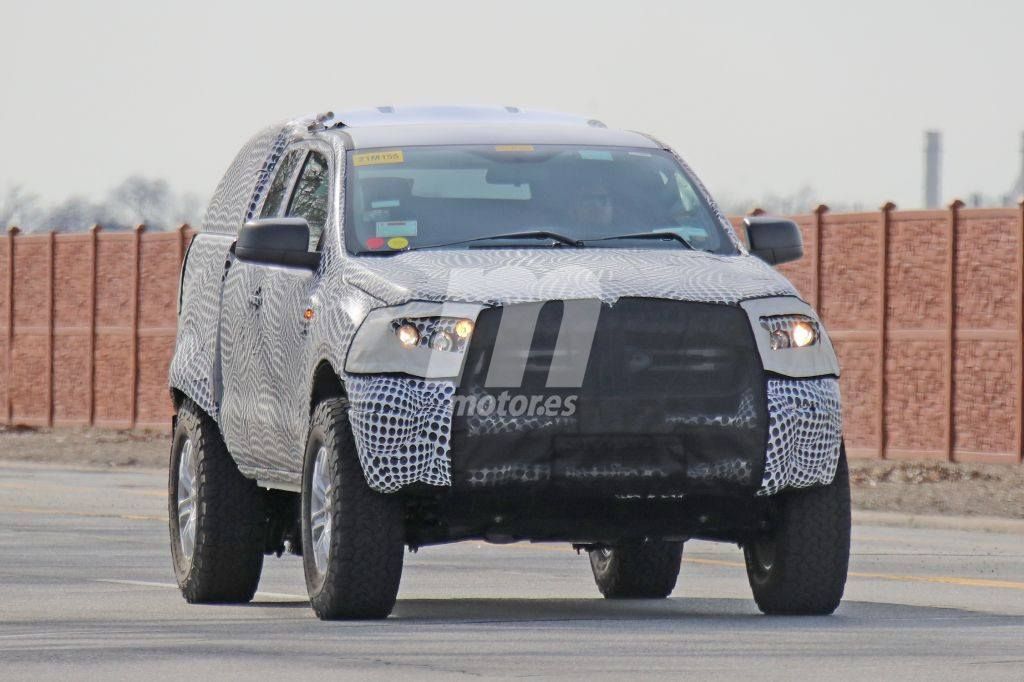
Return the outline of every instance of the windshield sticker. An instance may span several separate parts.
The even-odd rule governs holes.
[[[380,200],[371,202],[371,208],[375,209],[384,208],[392,208],[400,206],[400,200]]]
[[[366,245],[368,249],[375,250],[382,248],[385,244],[385,239],[378,237],[374,237],[366,240]]]
[[[406,248],[409,244],[408,238],[400,237],[393,237],[387,241],[387,246],[392,249],[396,250]]]
[[[358,153],[353,155],[353,162],[356,167],[363,166],[385,164],[395,164],[404,162],[404,155],[402,150],[393,150],[390,151]]]
[[[595,160],[612,161],[613,157],[611,151],[601,150],[579,150],[579,155],[582,159],[589,160]]]
[[[707,238],[708,234],[706,229],[697,227],[681,227],[675,229],[676,232],[685,238],[692,240],[703,240]]]
[[[513,144],[511,145],[495,145],[495,151],[502,152],[534,152],[534,146],[526,144]]]
[[[417,236],[417,226],[418,224],[416,220],[401,220],[397,221],[382,221],[376,223],[376,235],[379,237],[404,237]]]
[[[651,231],[656,233],[661,232],[671,232],[679,235],[689,241],[702,242],[707,239],[708,233],[706,229],[699,227],[677,226],[658,228]]]

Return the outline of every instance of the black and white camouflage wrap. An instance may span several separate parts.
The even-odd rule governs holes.
[[[450,445],[454,383],[445,381],[435,381],[389,376],[369,376],[349,375],[345,384],[350,398],[350,419],[363,470],[371,487],[381,492],[394,492],[411,483],[420,482],[438,486],[451,485],[451,473],[448,455]]]
[[[834,478],[839,461],[842,436],[842,421],[838,379],[832,378],[796,380],[770,378],[767,383],[769,429],[765,471],[758,495],[772,495],[788,488],[800,488],[830,483]]]
[[[169,374],[170,387],[193,400],[216,420],[242,473],[278,485],[299,485],[308,426],[314,375],[326,365],[341,377],[351,406],[350,419],[365,477],[373,489],[391,493],[411,484],[451,485],[449,450],[455,383],[394,375],[351,375],[344,372],[346,353],[359,326],[370,310],[417,301],[461,302],[497,305],[555,300],[596,299],[612,305],[622,297],[647,297],[735,305],[748,298],[798,295],[792,285],[774,269],[748,253],[703,186],[699,186],[740,253],[729,256],[679,249],[541,249],[413,251],[377,259],[348,256],[342,241],[345,148],[342,136],[333,131],[308,132],[309,117],[262,130],[244,146],[219,184],[187,259],[176,347]],[[279,158],[294,145],[315,148],[329,156],[332,191],[322,244],[323,260],[317,273],[237,262],[229,251],[238,227],[258,214]],[[835,379],[791,380],[772,378],[767,385],[771,434],[762,494],[826,482],[834,475],[841,436],[838,388]],[[480,475],[496,479],[523,473],[490,471]],[[503,426],[480,422],[481,433]],[[311,320],[303,317],[307,307],[315,312]],[[721,419],[746,419],[742,412]]]

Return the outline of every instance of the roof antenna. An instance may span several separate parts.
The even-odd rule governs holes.
[[[320,131],[326,129],[325,123],[326,121],[334,118],[334,113],[331,111],[327,111],[323,113],[316,115],[313,121],[308,125],[307,130],[310,132]]]

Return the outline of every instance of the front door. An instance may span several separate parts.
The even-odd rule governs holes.
[[[258,316],[257,352],[259,357],[254,433],[258,435],[258,442],[252,445],[253,451],[274,470],[292,473],[301,473],[309,408],[309,385],[313,349],[309,331],[311,322],[306,311],[312,309],[312,299],[319,281],[317,273],[298,267],[260,266],[264,269],[261,310]],[[319,250],[321,235],[326,221],[330,189],[328,155],[317,150],[305,150],[302,164],[298,167],[293,189],[281,204],[278,215],[305,218],[310,228],[309,250]]]
[[[242,467],[270,471],[286,469],[288,449],[281,446],[275,424],[281,420],[275,414],[281,410],[278,399],[280,372],[276,365],[282,356],[274,345],[294,343],[286,337],[290,329],[284,324],[281,334],[276,331],[289,317],[287,311],[301,305],[312,276],[309,271],[241,261],[233,259],[226,273],[222,293],[219,343],[222,386],[219,423],[228,449]],[[287,208],[296,180],[309,153],[308,148],[291,149],[278,165],[260,214],[261,219],[281,216]]]

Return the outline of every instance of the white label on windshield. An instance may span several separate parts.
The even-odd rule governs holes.
[[[403,221],[381,221],[376,223],[376,235],[383,238],[394,237],[404,237],[417,236],[418,224],[417,220],[407,220]]]

